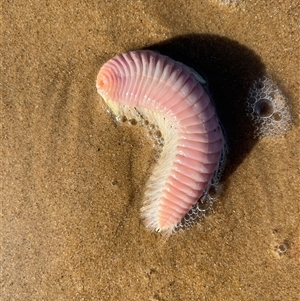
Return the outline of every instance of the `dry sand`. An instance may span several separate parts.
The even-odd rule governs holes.
[[[225,5],[216,0],[196,1],[147,0],[141,1],[6,1],[2,8],[2,46],[3,56],[1,80],[2,84],[1,123],[1,202],[2,206],[1,229],[1,278],[1,300],[158,300],[162,301],[185,300],[300,300],[300,280],[299,180],[300,176],[299,93],[299,21],[300,9],[298,0],[239,1],[237,5]],[[193,228],[173,235],[167,241],[158,233],[148,233],[140,219],[140,209],[144,186],[152,166],[153,147],[142,129],[118,126],[109,115],[95,88],[95,79],[100,66],[115,54],[138,48],[153,48],[184,62],[205,74],[228,136],[230,151],[228,168],[224,178],[224,190],[213,213]],[[245,117],[244,106],[250,84],[256,77],[266,73],[272,76],[288,98],[294,116],[294,126],[284,137],[254,140],[250,123]],[[287,249],[279,254],[278,247]]]

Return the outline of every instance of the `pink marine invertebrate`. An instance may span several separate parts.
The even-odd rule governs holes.
[[[98,74],[96,85],[99,93],[116,116],[124,116],[128,119],[147,120],[158,127],[164,140],[160,157],[147,183],[143,204],[141,211],[147,227],[151,229],[170,234],[176,227],[191,208],[209,190],[220,167],[220,161],[225,148],[224,137],[214,108],[208,95],[200,83],[203,79],[192,69],[163,55],[147,50],[133,51],[116,56],[103,65]]]

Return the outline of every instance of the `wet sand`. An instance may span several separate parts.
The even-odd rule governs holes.
[[[155,1],[147,1],[21,1],[5,2],[3,6],[1,134],[1,241],[1,293],[3,300],[263,300],[299,300],[300,259],[299,182],[300,174],[299,101],[300,97],[299,8],[298,1],[241,1],[236,5],[224,5],[219,1]],[[173,235],[166,241],[159,233],[149,233],[140,218],[143,190],[153,164],[154,149],[143,128],[116,125],[95,89],[95,80],[101,65],[115,54],[142,47],[154,49],[190,65],[205,76],[227,135],[230,150],[228,166],[224,178],[222,195],[217,201],[214,212],[192,228]],[[245,116],[245,98],[254,79],[265,74],[272,76],[289,100],[295,124],[282,138],[252,139],[253,128]]]

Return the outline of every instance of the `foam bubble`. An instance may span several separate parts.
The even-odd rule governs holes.
[[[190,228],[195,225],[200,221],[203,220],[206,215],[211,213],[212,211],[213,213],[213,207],[214,201],[208,197],[204,197],[206,198],[201,198],[197,203],[193,205],[189,211],[176,226],[175,230],[183,230],[189,228]]]
[[[286,253],[289,247],[289,245],[287,241],[284,241],[284,242],[277,246],[275,250],[280,256]]]
[[[126,122],[127,120],[126,116],[122,115],[123,116],[119,115],[117,116],[116,117],[116,121],[122,123]]]
[[[136,119],[133,118],[129,120],[129,124],[133,125],[137,125],[137,123],[138,123]]]
[[[259,138],[268,137],[280,136],[286,133],[290,129],[292,122],[290,111],[287,100],[274,81],[269,77],[265,76],[255,81],[249,91],[249,95],[246,102],[247,104],[248,115],[251,119],[255,128],[254,136]]]

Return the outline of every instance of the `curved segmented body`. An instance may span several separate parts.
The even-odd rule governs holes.
[[[98,92],[115,114],[137,119],[143,118],[158,126],[164,139],[164,145],[159,159],[147,183],[142,211],[147,227],[160,231],[171,233],[188,211],[199,199],[208,188],[218,167],[224,145],[224,137],[214,108],[208,95],[199,82],[200,77],[191,69],[186,66],[167,57],[147,50],[133,51],[116,56],[103,65],[98,75],[96,84]]]

